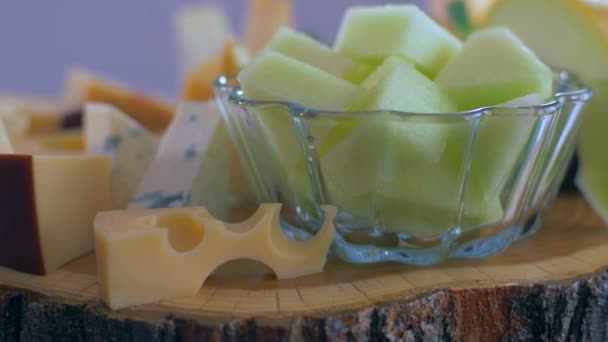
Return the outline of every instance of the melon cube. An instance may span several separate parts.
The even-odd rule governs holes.
[[[358,109],[367,110],[386,110],[416,113],[447,113],[455,111],[455,107],[445,93],[435,84],[412,65],[399,57],[390,57],[364,81],[362,85],[368,92],[364,102]],[[368,143],[375,145],[384,143],[384,147],[377,150],[387,153],[386,163],[393,166],[384,168],[390,172],[387,176],[398,172],[409,163],[423,161],[436,162],[444,150],[448,126],[442,123],[440,118],[418,116],[402,117],[392,116],[381,125],[377,137]]]
[[[383,111],[355,118],[353,116],[334,119],[335,125],[328,124],[328,120],[312,120],[311,127],[316,136],[321,137],[318,149],[327,185],[336,198],[344,198],[376,190],[379,184],[390,180],[414,163],[424,163],[429,166],[438,161],[444,149],[449,126],[438,117],[429,115],[400,116],[389,111],[397,111],[417,113],[450,112],[455,110],[449,99],[432,81],[418,71],[409,63],[398,57],[390,57],[361,84],[366,90],[366,97],[354,108],[365,111]],[[321,128],[331,127],[329,132],[320,132]]]
[[[324,110],[345,111],[352,107],[356,100],[360,99],[363,93],[362,88],[316,67],[274,51],[267,51],[256,58],[245,68],[239,73],[238,78],[245,97],[257,100],[286,101],[295,103],[305,107]]]
[[[449,94],[460,110],[469,110],[486,106],[493,106],[530,94],[538,94],[545,98],[552,96],[553,76],[551,70],[507,28],[498,27],[484,30],[472,34],[465,43],[460,53],[449,62],[434,81]]]
[[[329,47],[304,34],[287,27],[282,27],[276,32],[271,40],[266,46],[264,51],[275,51],[321,69],[335,76],[357,83],[363,80],[371,72],[373,68],[365,64],[356,62],[351,58],[338,54]]]
[[[238,78],[245,97],[257,100],[286,101],[295,103],[305,107],[329,110],[345,111],[352,107],[353,103],[362,97],[364,90],[360,87],[313,66],[273,51],[267,51],[257,57],[239,73]],[[307,137],[300,137],[291,113],[287,107],[280,105],[251,106],[249,110],[264,137],[265,146],[270,158],[269,162],[274,163],[276,169],[283,170],[276,181],[289,183],[288,177],[292,170],[299,168],[305,169],[305,165],[301,141]],[[294,194],[304,198],[307,194]],[[329,130],[321,125],[320,129]],[[339,122],[330,122],[331,126]]]
[[[433,78],[460,49],[462,43],[445,29],[435,22],[416,6],[412,5],[389,5],[385,6],[356,6],[349,8],[346,12],[337,36],[335,47],[338,52],[351,57],[373,63],[381,63],[387,56],[399,56],[405,58],[411,62],[427,76]]]
[[[440,113],[451,112],[456,109],[449,98],[435,83],[420,72],[411,64],[401,58],[392,56],[386,59],[361,85],[369,92],[365,104],[359,109],[372,110],[390,110],[417,113]]]
[[[474,158],[470,166],[469,180],[465,203],[467,205],[477,206],[480,202],[499,197],[513,171],[520,156],[531,136],[538,117],[533,115],[502,115],[498,114],[485,117],[480,120],[476,143],[473,152]],[[544,98],[537,94],[532,94],[509,101],[500,106],[519,107],[537,106],[543,103]],[[461,136],[456,138],[459,142],[451,141],[453,146],[465,146],[468,142]]]

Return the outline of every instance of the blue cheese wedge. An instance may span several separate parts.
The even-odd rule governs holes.
[[[181,104],[174,119],[164,135],[155,158],[152,162],[129,205],[129,209],[148,209],[190,206],[205,206],[218,218],[230,218],[231,211],[243,201],[250,197],[248,186],[234,186],[243,176],[239,169],[234,172],[237,167],[229,154],[230,142],[226,127],[215,101],[187,102]]]
[[[159,142],[158,138],[126,114],[111,105],[96,103],[85,104],[84,119],[85,141],[87,153],[92,154],[104,154],[112,156],[112,185],[113,201],[115,209],[125,209],[156,153]]]

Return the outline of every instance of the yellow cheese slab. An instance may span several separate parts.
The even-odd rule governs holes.
[[[164,99],[139,92],[125,85],[85,70],[76,68],[69,71],[66,78],[66,86],[65,93],[66,101],[76,106],[81,106],[87,102],[99,102],[111,104],[126,113],[145,127],[153,131],[163,131],[168,125],[173,117],[175,110],[175,105]]]
[[[13,147],[10,140],[8,131],[5,126],[3,122],[0,117],[0,154],[11,154],[14,152]]]
[[[93,220],[97,212],[111,209],[110,168],[110,159],[105,156],[94,156],[54,151],[50,153],[38,154],[24,153],[18,149],[14,154],[12,142],[0,120],[0,190],[0,259],[0,265],[9,267],[19,271],[43,275],[49,273],[69,261],[91,251],[93,247]]]
[[[98,211],[107,210],[112,207],[110,192],[110,159],[105,156],[75,155],[55,155],[51,156],[41,155],[33,155],[33,180],[35,199],[35,206],[39,236],[45,270],[49,272],[54,270],[71,260],[91,251],[93,247],[93,219]]]
[[[290,0],[250,0],[248,13],[246,21],[246,26],[244,34],[246,46],[253,55],[257,54],[270,41],[276,30],[282,26],[291,26],[292,22],[292,4]]]
[[[335,236],[335,228],[333,224],[337,209],[332,206],[324,206],[325,220],[318,234],[309,240],[301,242],[290,239],[284,235],[279,224],[280,203],[261,205],[251,217],[241,223],[230,224],[214,219],[204,207],[158,209],[102,212],[97,215],[94,222],[97,266],[102,298],[113,310],[178,297],[194,296],[214,269],[230,260],[247,259],[260,261],[270,267],[279,279],[290,278],[321,272],[325,264],[328,250]]]
[[[206,60],[190,71],[186,77],[183,86],[181,98],[186,101],[206,101],[214,98],[213,82],[220,76],[225,75],[234,75],[249,62],[249,56],[247,51],[242,47],[238,43],[234,37],[229,37],[224,44],[224,49],[221,57],[217,57]]]
[[[230,28],[229,18],[223,7],[216,4],[202,3],[193,3],[189,4],[180,5],[175,14],[175,32],[176,36],[178,68],[180,79],[189,73],[199,64],[208,62],[220,55],[225,41],[229,34]]]
[[[2,103],[0,100],[0,120],[3,121],[7,134],[13,138],[22,136],[26,135],[30,127],[30,118],[27,114],[20,111],[16,105],[9,103]]]
[[[30,154],[63,154],[71,152],[85,152],[83,134],[79,128],[75,130],[66,130],[24,137],[17,139],[13,139],[14,150],[19,153]]]

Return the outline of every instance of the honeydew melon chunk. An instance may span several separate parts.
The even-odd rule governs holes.
[[[282,101],[292,102],[301,106],[316,109],[332,111],[345,111],[352,107],[353,103],[362,97],[363,93],[362,88],[316,67],[280,53],[272,51],[267,51],[257,57],[245,68],[239,73],[238,78],[245,97],[257,100]]]
[[[571,0],[503,0],[498,2],[490,10],[483,25],[488,26],[509,26],[523,41],[549,64],[573,71],[585,84],[594,88],[594,95],[582,119],[579,137],[579,170],[577,176],[577,184],[587,199],[604,219],[608,222],[608,196],[605,184],[608,171],[608,155],[605,151],[606,142],[605,133],[608,129],[608,38],[607,23],[608,15],[601,12],[603,8],[595,8],[579,1]]]
[[[457,220],[466,165],[467,150],[473,127],[472,123],[451,123],[447,143],[448,147],[439,161],[435,165],[415,164],[404,167],[401,176],[381,185],[380,190],[384,203],[379,210],[385,230],[402,231],[419,236],[430,236],[442,233],[447,229],[458,224]],[[503,210],[500,193],[529,138],[537,117],[522,115],[498,115],[483,118],[480,122],[472,162],[469,168],[469,175],[464,193],[463,212],[461,226],[466,229],[499,221],[503,218]],[[533,106],[541,104],[544,98],[537,94],[531,94],[500,105],[506,107]],[[407,209],[398,210],[400,206]]]
[[[478,130],[477,139],[473,153],[473,158],[470,169],[467,192],[465,196],[465,205],[478,206],[480,201],[486,201],[499,198],[500,194],[512,173],[517,160],[530,139],[533,129],[539,117],[532,115],[514,115],[507,113],[503,115],[499,113],[481,118]],[[512,107],[530,107],[542,104],[545,99],[540,94],[530,94],[507,102],[499,106]],[[458,137],[461,141],[462,149],[467,142],[466,138]]]
[[[369,111],[386,111],[367,115],[358,119],[346,118],[333,125],[312,125],[314,132],[318,126],[334,127],[320,141],[319,154],[329,192],[342,199],[374,191],[381,182],[389,181],[404,169],[415,163],[435,163],[444,151],[448,126],[442,123],[440,119],[419,116],[401,117],[388,111],[397,111],[417,113],[452,112],[454,107],[447,96],[430,80],[409,63],[398,57],[389,57],[361,84],[368,91],[363,102],[356,106],[356,110]]]
[[[351,83],[320,69],[274,51],[266,51],[257,57],[239,73],[238,78],[245,97],[257,100],[284,101],[291,102],[306,107],[326,110],[347,111],[364,93],[363,88]],[[305,137],[300,137],[295,125],[293,115],[285,105],[269,104],[250,108],[253,117],[257,120],[258,126],[265,136],[266,147],[270,152],[270,162],[282,171],[275,177],[275,181],[280,183],[279,187],[284,187],[295,181],[288,177],[294,174],[297,169],[306,170],[301,142]],[[299,202],[308,202],[311,196],[307,178],[301,177],[302,184],[298,187],[291,187],[298,189],[289,200]],[[331,127],[317,126],[319,131],[328,131]]]
[[[451,228],[458,226],[458,207],[451,204],[448,206],[423,204],[414,199],[412,200],[399,197],[385,197],[379,204],[379,211],[380,221],[385,231],[400,232],[405,232],[410,235],[424,238],[435,237],[444,233]],[[460,224],[463,229],[478,227],[482,225],[489,224],[499,221],[502,217],[502,208],[499,201],[487,201],[480,207],[464,209]]]
[[[529,94],[535,93],[547,98],[552,95],[553,75],[551,70],[507,28],[499,27],[476,32],[467,39],[460,53],[450,61],[438,75],[435,82],[449,94],[460,110],[469,110],[487,106],[493,106]]]
[[[338,77],[357,83],[363,80],[374,68],[365,64],[356,62],[349,57],[338,54],[329,47],[302,33],[298,32],[291,28],[287,27],[281,27],[266,46],[263,51],[275,51],[316,67]]]
[[[390,56],[361,84],[368,92],[365,105],[360,109],[369,110],[390,110],[417,113],[447,113],[456,110],[448,96],[431,80],[402,58]]]
[[[335,42],[335,49],[341,54],[372,63],[380,64],[387,56],[400,56],[410,61],[427,76],[433,78],[460,49],[462,44],[458,39],[430,18],[415,5],[388,5],[384,6],[353,6],[347,10],[344,17]]]
[[[538,54],[547,64],[568,69],[574,71],[584,82],[608,80],[608,69],[606,65],[608,58],[608,36],[601,29],[602,25],[595,19],[591,7],[577,0],[500,0],[491,8],[484,21],[480,23],[480,27],[486,27],[505,26],[512,30],[524,43]]]
[[[358,108],[364,110],[389,110],[414,113],[453,113],[456,109],[447,95],[434,83],[419,71],[411,64],[398,57],[390,57],[361,84],[368,92],[364,105]],[[386,132],[379,132],[378,138],[386,140],[387,144],[387,150],[395,150],[388,159],[399,167],[399,156],[407,156],[406,150],[429,161],[437,160],[444,149],[446,136],[446,126],[441,124],[440,120],[434,120],[413,116],[406,119],[395,118],[386,121]]]
[[[590,83],[594,90],[594,99],[591,103],[582,123],[578,150],[579,156],[579,169],[576,179],[576,184],[588,201],[605,222],[608,222],[608,154],[606,151],[607,140],[606,135],[606,129],[608,129],[608,81]]]

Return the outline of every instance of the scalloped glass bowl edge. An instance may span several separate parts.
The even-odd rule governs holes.
[[[216,99],[258,202],[283,202],[282,225],[286,232],[297,238],[304,238],[316,232],[323,217],[320,206],[324,204],[338,205],[340,212],[335,222],[339,232],[331,251],[344,260],[355,263],[394,261],[418,265],[434,264],[448,258],[482,258],[499,253],[514,242],[530,235],[538,229],[542,212],[556,196],[574,150],[583,109],[593,93],[578,81],[573,73],[555,70],[555,95],[544,104],[530,106],[496,106],[458,113],[419,114],[390,111],[355,112],[335,112],[306,108],[294,103],[250,100],[244,97],[234,77],[222,76],[214,82]],[[391,134],[412,134],[412,139],[395,139]],[[426,151],[419,155],[411,151]]]

